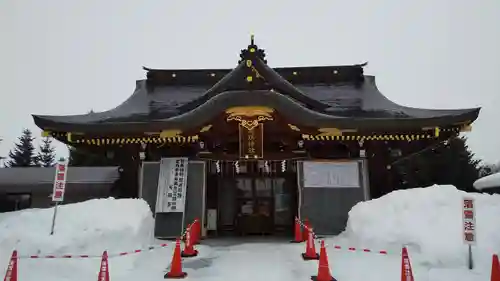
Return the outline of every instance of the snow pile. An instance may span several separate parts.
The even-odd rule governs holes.
[[[346,229],[341,236],[351,243],[395,251],[400,250],[403,245],[407,246],[411,252],[418,255],[419,262],[435,266],[444,267],[465,266],[466,260],[467,246],[463,244],[462,219],[462,206],[464,195],[475,199],[477,245],[473,249],[476,262],[480,258],[488,267],[491,262],[491,253],[500,253],[500,224],[498,220],[500,213],[500,195],[472,194],[457,190],[454,186],[447,185],[396,191],[377,199],[359,203],[349,212],[349,217]]]
[[[481,178],[475,181],[473,185],[475,189],[480,190],[491,188],[500,187],[500,173],[496,173]]]
[[[10,255],[12,249],[17,249],[20,255],[55,254],[81,254],[100,255],[104,249],[113,252],[120,252],[144,247],[153,241],[153,233],[154,221],[149,206],[145,201],[137,199],[116,199],[111,198],[91,200],[81,203],[58,206],[55,233],[51,236],[50,231],[54,209],[32,209],[15,212],[0,214],[0,259],[8,258],[4,254]]]

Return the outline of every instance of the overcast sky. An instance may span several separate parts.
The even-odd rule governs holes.
[[[427,108],[453,108],[484,107],[469,136],[469,145],[477,156],[489,162],[500,161],[500,82],[500,0],[384,0],[344,1],[324,0],[314,1],[270,0],[238,1],[234,0],[188,1],[161,0],[155,1],[109,0],[1,0],[0,5],[0,102],[1,106],[0,135],[4,140],[0,145],[0,155],[6,155],[24,128],[30,128],[38,138],[41,132],[34,124],[30,114],[64,115],[106,110],[116,106],[132,94],[136,80],[146,77],[142,66],[157,68],[228,68],[236,66],[240,49],[248,46],[250,34],[254,32],[257,45],[265,49],[270,66],[295,66],[353,64],[369,61],[365,73],[377,76],[378,87],[387,97],[403,105]],[[65,146],[58,144],[58,155],[67,155]]]

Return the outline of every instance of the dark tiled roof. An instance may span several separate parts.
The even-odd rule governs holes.
[[[147,69],[147,79],[138,81],[134,93],[125,101],[115,108],[104,112],[67,116],[46,116],[34,115],[34,121],[42,129],[58,131],[99,132],[138,132],[145,129],[170,128],[184,129],[193,121],[197,124],[203,121],[200,112],[212,114],[214,110],[224,110],[221,101],[228,106],[251,105],[258,101],[259,105],[271,103],[285,111],[298,110],[301,116],[299,120],[308,120],[303,125],[312,124],[318,121],[323,125],[351,125],[359,127],[380,129],[386,126],[396,127],[398,123],[406,128],[416,128],[420,126],[441,126],[474,121],[479,113],[479,108],[450,110],[412,108],[399,105],[386,98],[377,88],[374,77],[363,75],[363,65],[307,67],[269,68],[264,57],[264,51],[251,44],[247,49],[242,51],[240,62],[235,69],[177,70],[163,70]],[[256,82],[246,83],[246,76],[258,73]],[[229,92],[238,93],[228,96]],[[295,114],[287,114],[293,118]],[[353,124],[347,124],[351,119]],[[249,50],[258,50],[253,53]]]
[[[441,110],[412,108],[399,105],[386,98],[377,88],[374,76],[366,76],[363,83],[360,87],[350,84],[338,85],[332,84],[294,85],[299,89],[314,99],[328,105],[326,113],[339,116],[352,117],[387,118],[414,118],[439,117],[469,113],[478,109]],[[177,108],[201,96],[208,90],[209,86],[185,86],[181,85],[161,86],[148,93],[146,86],[146,80],[137,81],[137,87],[131,97],[115,108],[105,112],[68,116],[35,116],[35,120],[48,120],[56,122],[80,124],[96,123],[133,122],[147,122],[151,120],[168,118],[178,115],[179,111]]]

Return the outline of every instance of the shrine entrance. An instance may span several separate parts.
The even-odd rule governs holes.
[[[222,174],[222,173],[209,175],[207,187],[207,209],[215,209],[217,213],[217,229],[213,232],[219,235],[233,235],[237,236],[248,235],[291,235],[293,232],[294,218],[297,214],[298,205],[297,200],[298,194],[296,173],[289,172],[269,173],[254,173],[247,171],[250,166],[258,167],[259,161],[249,161],[246,165],[246,169],[241,169],[239,173]]]

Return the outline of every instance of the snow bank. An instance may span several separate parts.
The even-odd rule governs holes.
[[[496,173],[481,178],[475,181],[473,185],[475,189],[480,190],[491,188],[500,187],[500,173]]]
[[[468,194],[448,185],[449,186],[436,186],[407,190],[395,191],[381,198],[356,204],[349,213],[349,217],[346,229],[340,236],[352,243],[369,247],[386,249],[396,251],[400,250],[403,245],[407,245],[411,253],[417,254],[421,262],[443,267],[464,266],[466,262],[467,247],[463,244],[462,229],[462,200],[465,195],[476,199],[477,246],[473,248],[476,260],[483,259],[486,264],[491,263],[491,254],[500,252],[500,225],[499,221],[500,209],[500,195]]]
[[[149,245],[153,240],[153,233],[154,221],[149,206],[145,201],[138,199],[116,199],[111,198],[91,200],[80,203],[59,206],[57,216],[55,231],[54,235],[50,236],[53,209],[32,209],[15,212],[0,214],[0,259],[8,258],[3,255],[9,255],[13,249],[17,249],[20,255],[53,254],[95,254],[100,255],[104,249],[114,252],[131,250]]]

